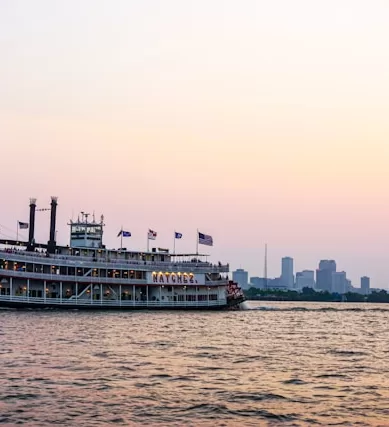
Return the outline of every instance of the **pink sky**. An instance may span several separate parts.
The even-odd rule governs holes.
[[[371,275],[373,286],[388,287],[389,196],[387,189],[389,174],[389,56],[387,52],[389,9],[387,1],[247,1],[99,1],[6,1],[0,3],[0,141],[3,184],[0,235],[15,233],[16,220],[28,220],[28,198],[37,196],[39,208],[48,206],[51,194],[59,196],[58,242],[68,243],[67,221],[81,210],[106,215],[105,244],[118,247],[117,233],[121,225],[133,234],[126,247],[145,249],[147,228],[158,231],[157,246],[171,248],[174,228],[184,234],[176,249],[186,251],[195,251],[196,228],[214,236],[215,247],[206,249],[214,261],[229,261],[233,269],[243,267],[253,276],[263,276],[264,242],[269,244],[269,276],[279,276],[281,256],[293,256],[296,269],[315,269],[322,258],[333,258],[358,287],[360,275]],[[37,237],[48,241],[49,214],[39,213],[37,220]]]

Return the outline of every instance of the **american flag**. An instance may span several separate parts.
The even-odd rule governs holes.
[[[204,234],[199,232],[198,235],[198,243],[201,244],[211,246],[213,246],[213,240],[212,236]]]
[[[29,224],[24,222],[18,221],[19,227],[21,229],[27,229],[29,228]]]
[[[157,232],[153,231],[154,230],[149,229],[148,234],[148,239],[153,240],[155,240],[157,236]]]

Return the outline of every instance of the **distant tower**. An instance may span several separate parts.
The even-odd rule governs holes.
[[[289,289],[292,289],[294,286],[294,275],[293,258],[289,257],[283,257],[282,260],[282,266],[281,283]]]
[[[321,291],[325,291],[332,292],[332,273],[336,271],[336,262],[333,260],[321,260],[319,264],[319,269],[316,270],[316,284],[317,290]]]
[[[267,244],[265,244],[265,250],[264,267],[264,275],[265,283],[264,281],[265,289],[267,289],[268,285],[268,281],[267,264]]]
[[[241,288],[247,289],[248,287],[248,272],[243,269],[238,269],[232,272],[233,280],[233,281],[238,283]]]
[[[366,295],[370,293],[370,278],[365,276],[361,277],[361,290],[362,294]]]

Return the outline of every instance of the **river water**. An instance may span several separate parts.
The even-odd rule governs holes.
[[[143,425],[152,426],[309,426],[314,425],[389,426],[389,305],[249,302],[249,310],[234,312],[96,312],[28,311],[0,310],[0,425],[63,426]]]

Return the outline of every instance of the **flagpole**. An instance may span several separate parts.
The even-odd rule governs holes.
[[[174,245],[173,254],[175,254],[175,245],[176,237],[176,233],[174,230]]]
[[[196,255],[198,255],[198,239],[199,241],[198,236],[198,230],[197,228],[196,243]]]
[[[17,220],[16,233],[16,241],[18,241],[18,222]]]
[[[149,234],[147,234],[147,252],[149,252]]]
[[[122,243],[123,235],[123,226],[121,226],[121,247],[120,248],[122,252],[122,247],[123,247]]]

